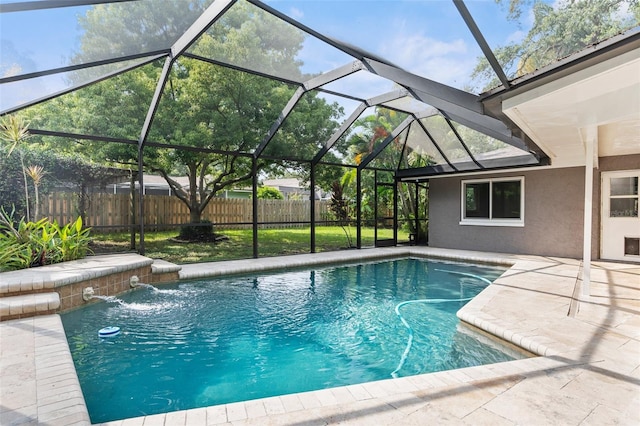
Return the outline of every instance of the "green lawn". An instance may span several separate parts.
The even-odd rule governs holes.
[[[217,232],[229,238],[228,240],[212,243],[184,243],[171,240],[178,235],[177,231],[145,232],[145,256],[161,259],[178,264],[253,258],[252,229],[243,230],[226,230]],[[310,253],[310,228],[288,228],[286,229],[271,229],[259,230],[258,237],[259,256],[263,257],[305,253]],[[347,238],[344,231],[341,227],[316,227],[316,252],[341,250],[347,247]],[[129,250],[130,235],[123,233],[107,234],[96,234],[91,235],[94,240],[93,249],[96,254]],[[374,246],[374,228],[364,228],[362,235],[362,246]],[[392,238],[392,230],[379,230],[379,238]],[[408,241],[408,233],[400,231],[398,235],[398,242]],[[356,241],[356,228],[349,228],[350,235],[354,245]]]

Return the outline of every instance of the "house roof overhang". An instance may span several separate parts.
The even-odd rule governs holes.
[[[640,154],[640,26],[625,33],[597,45],[592,46],[553,65],[517,79],[509,89],[495,90],[484,95],[482,102],[492,115],[510,120],[520,127],[549,158],[552,167],[585,166],[585,139],[587,134],[597,134],[596,157],[625,155]]]

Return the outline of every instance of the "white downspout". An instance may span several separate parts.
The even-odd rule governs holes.
[[[592,126],[583,130],[583,139],[585,143],[585,184],[584,207],[583,253],[582,296],[590,296],[591,270],[592,223],[593,217],[592,211],[593,203],[593,171],[596,166],[595,159],[598,140],[597,126]]]

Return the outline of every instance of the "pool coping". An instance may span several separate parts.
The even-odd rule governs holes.
[[[421,421],[430,416],[424,409],[427,405],[435,413],[454,415],[453,419],[501,419],[516,424],[531,415],[494,403],[498,395],[510,401],[512,406],[539,407],[538,419],[551,421],[567,420],[566,424],[578,424],[586,419],[604,415],[629,423],[640,419],[631,404],[640,401],[640,344],[635,325],[640,323],[640,312],[624,312],[623,319],[604,327],[591,317],[585,321],[576,306],[601,305],[602,300],[579,296],[581,263],[577,260],[531,256],[508,255],[421,247],[390,247],[204,264],[182,265],[180,279],[369,260],[406,256],[417,256],[510,265],[510,269],[457,314],[463,321],[541,356],[522,360],[302,393],[155,415],[105,423],[109,425],[140,424],[216,424],[223,423],[262,424],[267,421],[287,424],[299,422],[326,424],[336,421],[358,424],[362,421],[378,424],[383,418],[395,423],[409,422],[415,412],[421,414]],[[1,424],[47,423],[51,425],[90,424],[88,415],[59,315],[7,321],[0,325],[2,344]],[[625,399],[617,395],[615,402],[591,394],[588,405],[583,402],[559,414],[551,400],[551,411],[529,397],[528,382],[544,382],[550,393],[557,392],[557,381],[568,386],[581,376],[584,382],[592,370],[624,389]],[[437,407],[452,395],[456,400],[480,392],[488,401],[465,414],[449,406]],[[569,379],[558,380],[552,372],[564,377],[570,372],[577,374]],[[584,347],[595,339],[598,343],[597,347]],[[537,399],[545,401],[551,396],[537,395]],[[514,402],[512,393],[523,397]],[[628,270],[636,270],[638,266],[631,265]],[[607,265],[601,267],[608,273]]]

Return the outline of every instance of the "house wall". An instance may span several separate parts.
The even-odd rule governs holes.
[[[429,245],[436,247],[513,253],[582,258],[584,203],[584,167],[529,170],[491,175],[482,175],[483,178],[521,176],[525,176],[525,227],[472,226],[459,224],[461,217],[461,180],[478,178],[481,176],[440,178],[430,179],[429,202]],[[599,158],[599,168],[594,171],[593,199],[592,212],[593,216],[592,229],[592,258],[599,258],[600,246],[601,172],[608,171],[638,169],[640,165],[640,155],[626,155],[628,156],[604,157]]]
[[[525,227],[475,226],[459,224],[461,217],[461,185],[462,177],[440,178],[430,180],[429,193],[429,245],[433,247],[569,257],[582,257],[582,245],[584,201],[584,167],[561,169],[550,169],[499,174],[495,177],[524,176],[525,212]],[[494,177],[486,174],[481,177]]]

